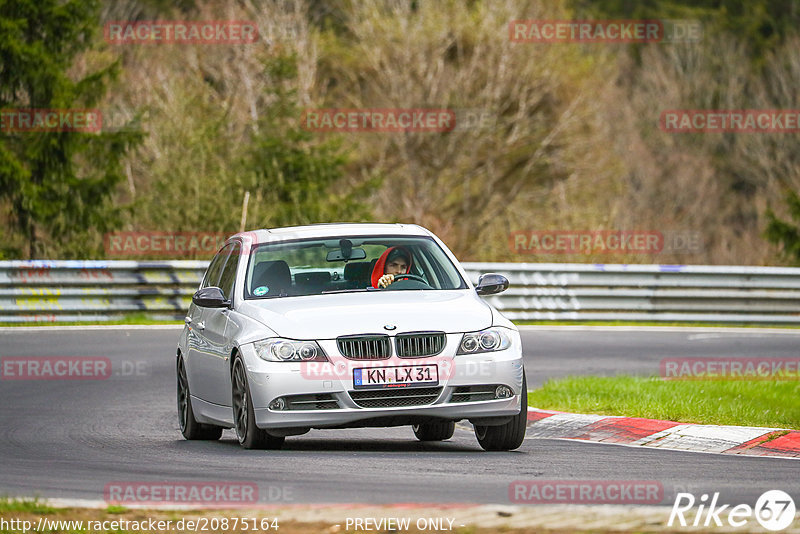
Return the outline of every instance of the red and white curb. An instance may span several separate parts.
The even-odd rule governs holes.
[[[526,438],[546,438],[569,439],[674,450],[800,459],[800,431],[770,428],[710,425],[684,424],[677,422],[627,417],[577,414],[529,408]]]

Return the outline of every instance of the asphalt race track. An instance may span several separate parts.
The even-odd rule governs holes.
[[[417,443],[410,428],[312,431],[306,435],[288,438],[282,451],[247,451],[240,448],[232,431],[226,431],[219,442],[188,442],[179,434],[176,412],[174,362],[178,328],[121,328],[113,329],[74,329],[20,330],[0,329],[0,357],[27,356],[94,356],[111,358],[113,373],[107,380],[0,381],[0,495],[31,496],[102,500],[105,484],[122,481],[251,481],[259,485],[261,500],[288,503],[509,503],[508,485],[514,480],[628,480],[659,481],[665,489],[664,505],[672,505],[676,491],[688,491],[694,494],[720,492],[720,503],[752,504],[765,490],[780,489],[800,500],[800,461],[793,460],[665,451],[557,440],[527,439],[521,450],[505,453],[482,453],[468,424],[462,423],[450,441],[432,445]],[[529,388],[538,386],[547,378],[575,374],[658,374],[660,358],[682,356],[747,356],[796,357],[800,348],[800,331],[686,329],[573,329],[553,327],[523,330]]]

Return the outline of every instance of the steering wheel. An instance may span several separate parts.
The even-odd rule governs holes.
[[[386,290],[422,289],[429,289],[432,287],[421,276],[412,274],[399,274],[395,276],[394,282],[387,287]]]
[[[401,279],[406,279],[423,283],[427,285],[427,281],[421,276],[413,274],[397,274],[393,276],[395,282]]]

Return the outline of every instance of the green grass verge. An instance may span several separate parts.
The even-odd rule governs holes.
[[[121,506],[109,506],[104,509],[71,507],[67,508],[51,508],[34,499],[18,500],[0,497],[0,513],[3,523],[0,527],[0,534],[21,534],[23,530],[29,534],[90,534],[106,532],[117,534],[173,534],[211,532],[222,534],[231,534],[277,532],[285,534],[315,534],[341,531],[341,525],[333,525],[332,521],[310,518],[309,513],[315,507],[309,506],[307,511],[294,511],[291,504],[285,511],[270,506],[248,510],[237,509],[181,510],[128,509]],[[497,534],[498,528],[470,525],[452,530],[456,534]],[[523,528],[502,528],[498,531],[510,534],[523,534],[531,530]],[[407,531],[411,534],[427,534],[430,530],[418,530],[413,524]],[[269,528],[252,528],[253,525],[266,525],[262,520],[269,524]],[[160,524],[155,531],[150,526],[151,520]],[[572,531],[566,530],[547,530],[553,534]],[[221,520],[228,519],[227,529]],[[184,521],[182,529],[178,529],[180,521]],[[246,524],[238,518],[248,519]]]
[[[0,497],[0,514],[15,512],[25,512],[37,514],[50,514],[54,513],[58,510],[49,506],[37,499],[16,499],[8,497]]]
[[[568,412],[648,418],[693,423],[787,428],[800,430],[800,381],[723,380],[715,381],[668,381],[655,377],[570,377],[546,382],[542,388],[528,392],[529,405],[537,408]]]

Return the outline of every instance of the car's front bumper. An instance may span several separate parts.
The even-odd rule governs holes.
[[[348,426],[387,426],[412,423],[427,418],[440,418],[453,420],[479,419],[491,424],[492,419],[518,415],[520,408],[523,368],[519,335],[514,331],[514,340],[507,350],[479,354],[454,356],[454,350],[429,358],[404,359],[395,357],[378,361],[353,361],[336,355],[335,342],[320,342],[332,363],[267,362],[258,357],[252,345],[244,345],[241,350],[248,376],[257,426],[261,428],[328,428]],[[433,388],[424,388],[426,395],[415,399],[418,388],[368,390],[367,396],[389,397],[386,401],[356,400],[363,389],[356,389],[353,384],[352,370],[359,367],[420,365],[434,363],[438,366],[439,384]],[[276,410],[268,407],[278,397],[289,399],[299,395],[306,399],[320,396],[322,409],[292,409]],[[509,398],[487,398],[487,394],[464,395],[464,391],[475,390],[490,391],[499,385],[509,386],[513,393]],[[453,334],[447,346],[457,346],[461,334]],[[402,399],[391,399],[398,394]]]

